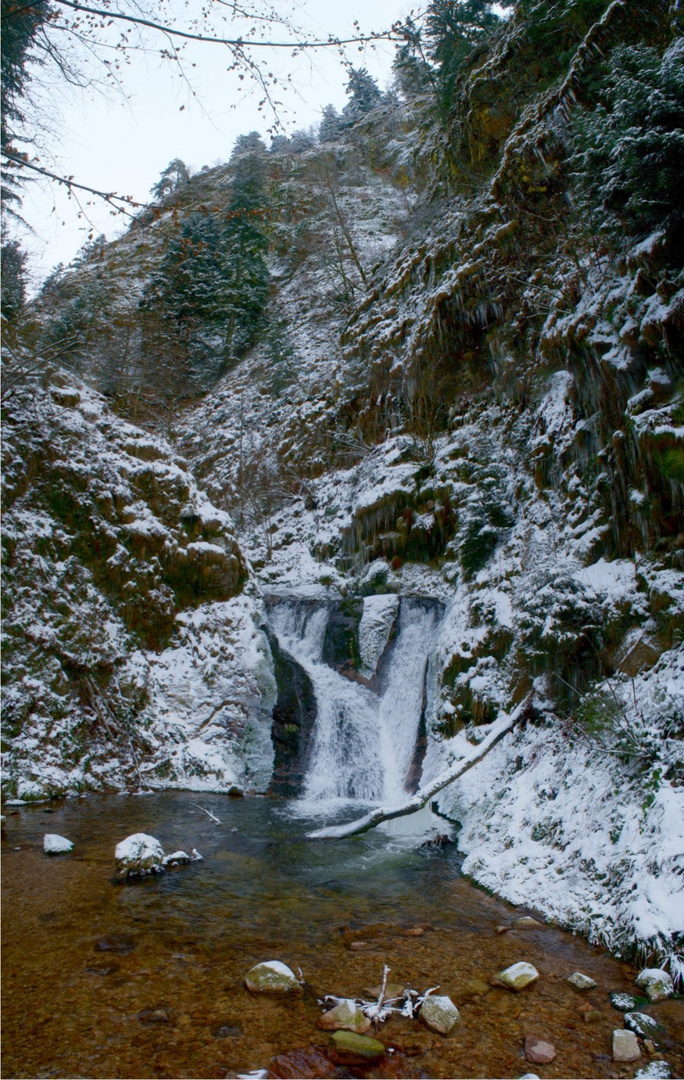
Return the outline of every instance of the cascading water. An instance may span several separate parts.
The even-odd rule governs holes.
[[[439,614],[436,607],[411,599],[370,597],[366,602],[368,613],[382,616],[375,628],[376,645],[384,617],[385,637],[372,659],[373,669],[364,664],[366,680],[349,678],[323,661],[325,637],[332,610],[329,605],[282,600],[273,607],[270,622],[280,647],[305,670],[313,686],[317,707],[317,715],[303,793],[305,802],[329,803],[333,800],[353,800],[359,802],[399,801],[406,793],[406,784],[415,752],[424,701],[425,672]],[[396,635],[387,645],[391,627],[396,621]]]

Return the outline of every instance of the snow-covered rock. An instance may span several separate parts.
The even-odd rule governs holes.
[[[670,1080],[672,1073],[670,1066],[666,1061],[660,1061],[656,1060],[650,1062],[645,1066],[639,1069],[635,1073],[635,1080]]]
[[[639,1012],[629,1012],[624,1014],[623,1020],[626,1027],[642,1038],[655,1038],[661,1027],[656,1020],[647,1014]]]
[[[162,870],[164,865],[164,851],[158,840],[148,834],[142,833],[137,833],[129,836],[115,847],[115,855],[116,877],[121,880],[150,873],[156,873]]]
[[[360,673],[368,678],[375,674],[378,662],[388,642],[399,608],[399,596],[389,594],[387,595],[376,595],[365,597],[363,603],[363,611],[359,626],[359,648],[361,663]]]
[[[317,1027],[324,1030],[348,1030],[362,1034],[369,1030],[371,1022],[363,1013],[360,1008],[353,999],[344,999],[321,1016],[317,1022]]]
[[[429,995],[422,1004],[419,1015],[420,1019],[430,1028],[444,1035],[448,1035],[460,1020],[460,1014],[450,997],[443,995]]]
[[[57,834],[45,834],[43,838],[43,850],[46,854],[53,855],[68,853],[72,851],[74,847],[73,842]]]
[[[642,970],[638,975],[635,980],[636,985],[644,990],[647,997],[653,1002],[665,999],[673,993],[674,987],[672,978],[668,972],[661,969],[652,968]]]
[[[264,993],[278,995],[301,993],[301,986],[291,969],[281,961],[273,960],[257,964],[247,973],[244,980],[247,989],[254,993]]]
[[[509,989],[516,991],[520,991],[531,985],[539,979],[539,973],[535,967],[531,963],[524,961],[520,961],[499,972],[497,979],[503,985]]]
[[[574,988],[580,991],[584,991],[596,988],[597,984],[596,981],[580,972],[575,972],[565,980]]]
[[[161,864],[165,867],[173,867],[190,863],[196,861],[203,861],[201,854],[193,847],[189,856],[185,851],[180,850],[164,856]]]

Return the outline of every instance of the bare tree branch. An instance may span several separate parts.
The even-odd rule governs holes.
[[[402,803],[387,807],[378,807],[363,817],[341,826],[329,826],[307,834],[308,839],[341,839],[366,832],[385,821],[413,813],[421,809],[434,795],[478,764],[489,752],[498,743],[513,729],[529,699],[529,696],[509,715],[496,722],[481,743],[467,750],[464,756],[453,766],[436,777],[432,782]]]
[[[345,40],[331,36],[325,41],[276,41],[252,40],[246,37],[230,38],[214,37],[173,28],[142,17],[105,9],[93,8],[71,0],[55,0],[55,2],[73,10],[108,20],[122,21],[152,29],[187,40],[240,48],[313,49],[335,47],[348,44],[364,44],[380,40],[393,40],[399,37],[404,37],[400,24],[396,23],[388,31],[363,34]]]

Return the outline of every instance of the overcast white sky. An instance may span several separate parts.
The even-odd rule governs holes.
[[[144,202],[151,187],[169,161],[178,156],[193,170],[228,159],[235,137],[255,129],[265,134],[272,123],[272,115],[258,112],[259,91],[226,70],[227,57],[225,48],[206,44],[188,49],[183,70],[191,76],[195,98],[182,78],[172,76],[172,66],[151,54],[134,51],[122,77],[127,100],[113,92],[104,95],[92,89],[63,93],[63,87],[47,87],[52,116],[41,157],[43,165],[99,189],[124,193]],[[34,287],[57,262],[68,263],[87,238],[92,225],[78,214],[78,205],[56,186],[42,183],[30,184],[24,195],[24,215],[35,234],[22,239],[30,254]],[[345,104],[346,73],[334,49],[326,49],[293,60],[288,49],[272,53],[273,70],[291,78],[282,116],[289,128],[317,124],[323,107],[330,101],[339,109]],[[295,4],[295,18],[308,34],[325,39],[331,33],[341,37],[354,36],[354,19],[358,19],[363,31],[382,30],[409,13],[415,5],[397,0],[302,0]],[[354,46],[346,51],[355,66],[366,66],[383,86],[389,80],[394,48],[388,43],[379,43],[359,53]],[[104,205],[96,202],[85,207],[96,232],[104,232],[111,240],[125,225]],[[188,26],[188,21],[179,17],[178,24]],[[273,33],[266,27],[263,37]]]

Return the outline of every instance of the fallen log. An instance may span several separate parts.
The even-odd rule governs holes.
[[[307,834],[308,839],[341,839],[366,832],[385,821],[410,814],[419,810],[437,793],[477,764],[510,732],[518,721],[527,702],[526,698],[510,715],[505,715],[493,725],[481,743],[473,747],[459,760],[424,787],[401,803],[386,807],[377,807],[364,816],[346,824],[321,828]]]

